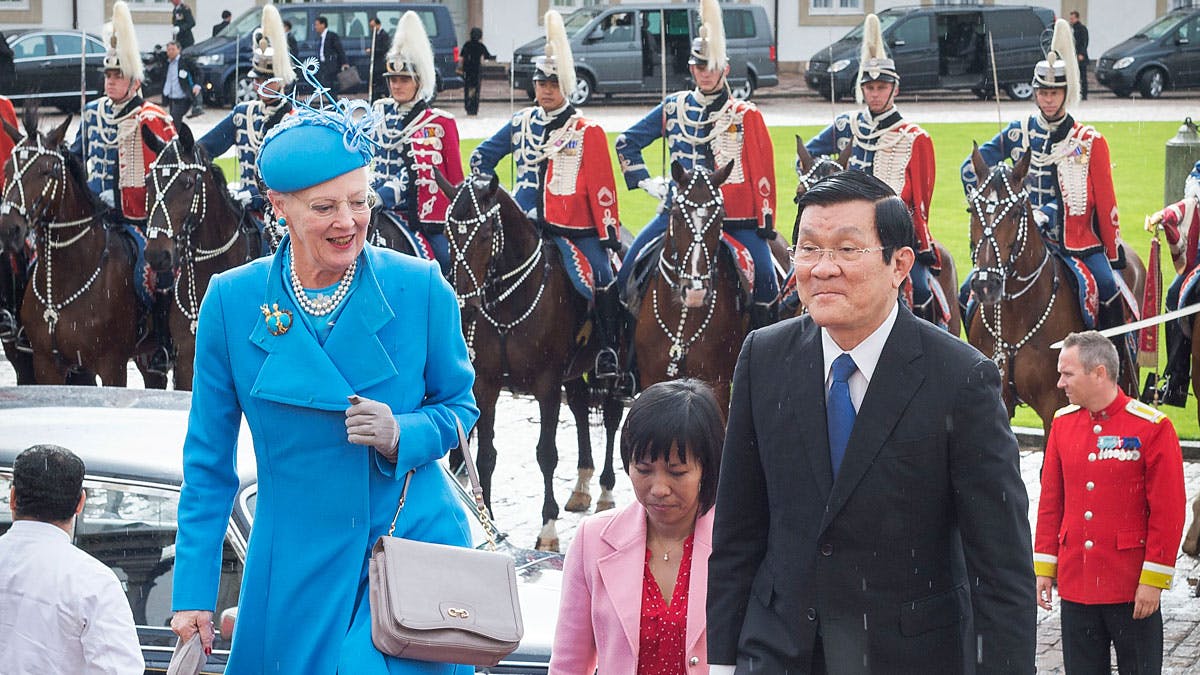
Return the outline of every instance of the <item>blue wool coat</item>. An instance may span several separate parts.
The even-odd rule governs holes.
[[[360,256],[355,287],[323,347],[308,330],[285,288],[289,276],[282,263],[285,243],[272,258],[262,258],[213,278],[199,315],[193,398],[184,452],[184,481],[179,509],[173,607],[177,610],[213,610],[221,566],[221,548],[238,483],[235,467],[236,438],[243,413],[253,436],[259,485],[254,525],[248,551],[228,673],[350,674],[453,673],[454,667],[382,656],[371,644],[367,562],[371,546],[387,529],[395,513],[405,471],[417,468],[395,536],[459,545],[470,542],[466,516],[436,461],[457,443],[454,415],[469,429],[479,416],[472,393],[474,375],[464,344],[455,297],[435,264],[368,245]],[[347,443],[345,427],[347,396],[355,393],[390,405],[401,431],[395,465],[371,448]],[[260,307],[276,305],[295,317],[287,333],[272,336]]]

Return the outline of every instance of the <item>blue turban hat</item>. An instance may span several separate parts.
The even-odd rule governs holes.
[[[267,133],[259,149],[257,164],[262,181],[270,189],[286,193],[302,190],[322,183],[369,164],[372,160],[375,142],[372,137],[377,120],[369,104],[361,100],[336,99],[315,80],[316,59],[308,59],[301,66],[302,73],[314,86],[314,93],[307,101],[291,100],[297,113],[285,117]],[[325,107],[313,106],[322,98],[328,99]]]

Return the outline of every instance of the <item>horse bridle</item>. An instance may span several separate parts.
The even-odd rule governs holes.
[[[843,170],[842,166],[824,154],[813,162],[813,164],[808,171],[796,171],[799,181],[799,185],[803,186],[806,191],[811,189],[813,185],[820,180],[828,176]],[[831,164],[834,170],[828,173],[821,174],[822,171],[827,169]]]
[[[672,248],[671,260],[668,261],[666,241],[659,256],[659,274],[672,288],[678,290],[686,284],[687,290],[704,290],[706,283],[711,286],[711,297],[707,298],[705,315],[697,329],[688,337],[684,332],[690,309],[682,304],[676,329],[672,330],[663,319],[658,300],[657,288],[652,289],[652,307],[656,323],[671,342],[668,352],[669,362],[666,369],[667,377],[675,377],[690,348],[704,333],[712,319],[717,302],[717,286],[712,283],[717,267],[715,258],[720,246],[720,239],[714,250],[709,250],[703,238],[714,225],[719,228],[723,225],[719,216],[724,213],[722,192],[712,182],[707,172],[698,169],[690,176],[686,189],[676,192],[669,223],[679,220],[686,222],[692,236],[681,262],[678,248]],[[698,250],[707,264],[707,270],[701,274],[686,273],[682,270]],[[688,199],[698,180],[702,180],[712,197],[703,203]],[[696,219],[684,217],[684,206],[697,212],[703,220],[702,226],[697,224]],[[669,224],[668,235],[673,229],[673,225]],[[674,237],[665,237],[673,242]]]

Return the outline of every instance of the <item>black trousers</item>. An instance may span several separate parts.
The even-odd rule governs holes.
[[[1116,649],[1118,670],[1121,675],[1158,675],[1162,672],[1163,652],[1163,626],[1161,609],[1143,620],[1132,619],[1134,603],[1087,605],[1063,600],[1061,604],[1062,637],[1064,668],[1069,675],[1108,675],[1111,671],[1110,644]]]
[[[1081,100],[1087,100],[1088,96],[1088,59],[1079,60],[1080,88]]]
[[[185,115],[191,110],[192,102],[191,98],[169,98],[163,97],[174,125],[178,126],[183,120]]]
[[[478,114],[481,82],[480,74],[464,73],[464,107],[468,115],[474,115]]]

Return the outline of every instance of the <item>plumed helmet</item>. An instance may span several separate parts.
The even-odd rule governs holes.
[[[279,79],[285,86],[289,85],[296,79],[286,38],[286,32],[280,15],[275,5],[269,4],[263,7],[261,27],[255,30],[253,37],[252,67],[248,73],[248,77],[260,79]]]
[[[1073,34],[1070,24],[1065,19],[1058,19],[1055,24],[1052,41],[1045,59],[1036,63],[1032,84],[1033,88],[1053,88],[1066,90],[1065,107],[1079,103],[1080,89],[1079,80],[1080,76]]]
[[[555,10],[549,10],[544,17],[546,32],[545,54],[534,59],[534,69],[533,81],[554,81],[558,82],[563,95],[569,97],[576,87],[576,77],[573,56],[561,14]]]
[[[900,79],[893,59],[887,54],[882,35],[881,25],[877,16],[873,14],[868,14],[864,23],[858,80],[859,87],[864,83],[875,81],[898,83]],[[860,104],[862,102],[861,87],[857,95]]]
[[[418,15],[412,11],[408,11],[400,18],[387,55],[385,77],[408,75],[419,81],[418,99],[430,99],[435,92],[436,84],[433,51],[423,23]]]
[[[104,65],[105,70],[119,70],[125,78],[141,81],[144,79],[144,71],[137,39],[130,11],[125,1],[119,0],[114,3],[112,21],[104,26],[104,39],[106,50]]]
[[[728,62],[726,50],[725,32],[723,22],[723,16],[717,0],[701,0],[700,9],[700,26],[697,36],[692,42],[688,64],[703,66],[710,71],[723,71]]]

